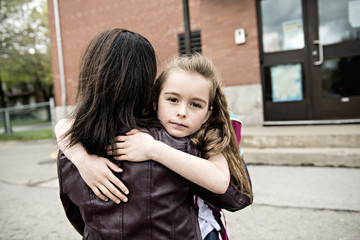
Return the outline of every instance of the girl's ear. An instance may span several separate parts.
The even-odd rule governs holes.
[[[155,100],[153,103],[153,108],[156,113],[158,109],[157,108],[157,104]]]
[[[204,119],[202,124],[203,124],[208,120],[212,113],[213,107],[211,106],[206,115]]]

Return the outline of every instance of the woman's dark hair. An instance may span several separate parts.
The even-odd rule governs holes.
[[[73,114],[74,122],[73,127],[66,133],[66,137],[70,135],[70,146],[80,142],[90,154],[105,155],[105,145],[113,145],[115,137],[122,131],[127,131],[133,128],[145,127],[156,121],[156,115],[153,109],[153,86],[157,71],[155,53],[153,47],[147,39],[136,33],[122,29],[115,29],[105,31],[96,36],[90,43],[82,56],[79,76],[78,91],[76,100],[77,106]]]

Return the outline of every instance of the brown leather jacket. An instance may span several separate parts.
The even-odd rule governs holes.
[[[193,203],[193,195],[190,182],[162,165],[154,161],[147,161],[139,163],[113,161],[125,171],[118,176],[130,190],[129,201],[118,205],[111,201],[105,202],[99,199],[86,184],[82,179],[77,169],[66,157],[63,153],[59,151],[58,160],[58,171],[60,190],[60,197],[67,216],[74,227],[85,239],[104,239],[108,240],[115,239],[138,240],[152,239],[156,240],[167,239],[201,239],[195,207]],[[194,187],[195,191],[199,190],[201,197],[217,207],[232,210],[238,210],[250,204],[252,200],[237,192],[230,192],[235,189],[230,187],[224,195],[212,194],[208,191],[198,187]],[[187,138],[179,139],[172,138],[166,131],[159,129],[151,129],[150,131],[154,138],[163,142],[179,150],[198,156],[199,152],[191,146],[190,142]],[[218,198],[217,202],[211,202],[213,197]]]

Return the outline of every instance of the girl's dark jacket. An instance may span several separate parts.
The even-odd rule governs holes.
[[[86,239],[92,240],[99,239],[110,240],[114,239],[139,240],[153,239],[158,240],[183,239],[200,240],[201,236],[198,224],[196,211],[193,201],[193,194],[197,194],[205,200],[216,207],[234,211],[241,209],[251,204],[252,199],[240,193],[230,186],[225,194],[214,194],[194,184],[155,161],[136,162],[120,161],[113,161],[125,171],[117,175],[130,190],[128,202],[117,205],[111,201],[106,202],[99,199],[86,184],[81,177],[75,165],[74,166],[60,150],[57,161],[60,190],[60,197],[68,219],[77,231]],[[172,138],[164,129],[149,129],[154,138],[182,151],[199,156],[199,152],[193,147],[187,138],[179,139]]]

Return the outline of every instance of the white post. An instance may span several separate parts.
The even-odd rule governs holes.
[[[11,134],[12,132],[11,124],[10,120],[10,116],[9,111],[5,111],[4,113],[5,117],[5,131],[7,134]]]
[[[58,4],[58,0],[53,0],[54,8],[55,27],[56,29],[57,47],[58,51],[59,71],[61,84],[62,100],[62,104],[64,117],[66,117],[66,86],[65,79],[64,66],[63,59],[62,42],[60,25],[60,21]]]

